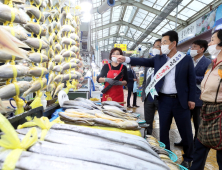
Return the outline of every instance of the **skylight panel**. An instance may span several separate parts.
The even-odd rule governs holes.
[[[198,11],[205,7],[206,5],[202,3],[197,1],[193,1],[192,3],[187,6],[189,8],[197,12]]]

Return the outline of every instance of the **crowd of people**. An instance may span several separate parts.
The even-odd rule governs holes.
[[[146,133],[152,135],[152,125],[156,108],[158,109],[160,128],[160,141],[166,145],[166,149],[170,149],[169,132],[173,118],[174,118],[180,135],[183,140],[174,145],[182,145],[184,152],[182,166],[192,170],[203,170],[204,168],[208,153],[211,148],[217,150],[217,161],[220,169],[222,169],[222,133],[221,135],[222,100],[222,30],[217,30],[212,35],[210,43],[204,40],[196,40],[191,44],[190,55],[187,55],[177,50],[178,40],[178,34],[174,31],[169,31],[163,34],[161,39],[157,39],[153,46],[153,53],[155,56],[151,58],[136,58],[123,56],[122,52],[115,49],[111,52],[110,56],[111,64],[104,66],[98,79],[99,82],[104,82],[115,85],[114,90],[120,85],[124,85],[128,84],[128,93],[127,106],[130,107],[130,97],[133,90],[133,85],[136,80],[135,73],[132,68],[127,73],[126,68],[121,63],[125,62],[133,66],[145,66],[145,71],[142,98],[144,102],[144,111],[146,123],[151,124]],[[124,76],[121,81],[113,79],[117,76],[113,74],[118,73],[124,68]],[[115,96],[120,96],[117,101],[123,101],[123,91],[119,89]],[[204,56],[207,49],[210,55],[216,57],[212,61]],[[192,133],[191,120],[192,116],[194,121],[195,133],[194,138]],[[137,107],[135,98],[133,106]],[[103,100],[108,100],[105,96]],[[106,71],[106,74],[101,73]]]

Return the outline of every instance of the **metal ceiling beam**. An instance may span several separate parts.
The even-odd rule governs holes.
[[[92,32],[98,31],[103,29],[110,28],[110,27],[118,25],[123,26],[127,26],[133,28],[142,32],[145,32],[146,30],[133,24],[123,21],[117,21],[109,24],[105,24],[107,25],[102,26],[92,29]],[[162,37],[158,34],[152,32],[151,34],[150,32],[150,35],[157,38],[161,38]]]
[[[97,38],[97,42],[98,42],[111,38],[115,37],[116,38],[123,37],[123,39],[126,39],[130,41],[135,41],[131,38],[126,36],[119,36],[116,32],[116,34],[111,35],[98,39]],[[95,41],[96,40],[92,41],[95,42]]]
[[[130,6],[134,6],[140,8],[144,10],[152,13],[158,15],[162,13],[162,11],[156,9],[148,6],[139,2],[138,2],[134,0],[120,0],[116,2],[114,7],[116,6],[123,5]],[[170,15],[169,14],[166,18],[170,20],[170,21],[174,21],[174,22],[176,21],[176,17]],[[180,24],[187,25],[186,23],[187,22],[181,19],[178,19],[178,23]],[[93,13],[96,13],[97,11],[97,7],[93,9]]]
[[[162,11],[150,25],[147,29],[140,37],[136,42],[130,49],[130,50],[134,50],[147,36],[151,34],[154,29],[165,19],[166,19],[166,18],[178,5],[179,4],[183,1],[181,0],[171,0],[165,7]]]

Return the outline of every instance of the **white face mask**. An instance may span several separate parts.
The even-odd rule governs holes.
[[[116,57],[112,57],[112,61],[116,63],[117,63],[117,58]]]
[[[153,56],[160,55],[160,50],[159,50],[155,48],[153,48],[152,51]]]
[[[217,57],[218,55],[221,51],[222,50],[218,50],[216,49],[217,45],[217,44],[213,45],[212,45],[208,47],[208,51],[210,54],[211,55]]]
[[[171,49],[169,49],[169,45],[161,45],[161,48],[162,54],[168,55],[170,53]]]
[[[198,55],[197,50],[190,50],[190,53],[191,57],[194,57]]]

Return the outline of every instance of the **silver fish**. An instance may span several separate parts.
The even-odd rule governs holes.
[[[72,62],[73,62],[77,64],[81,61],[80,60],[75,58],[73,58],[69,61]]]
[[[71,69],[72,68],[76,68],[77,66],[77,64],[75,63],[70,63],[72,62],[68,63],[67,63],[63,65],[63,70]]]
[[[14,27],[6,26],[1,26],[1,28],[5,29],[7,31],[21,41],[27,40],[27,36],[28,38],[27,34],[22,31],[18,29],[12,28]]]
[[[53,93],[53,98],[63,89],[64,85],[64,83],[63,83],[59,85],[58,85],[56,89],[54,95]]]
[[[60,53],[60,55],[62,55],[67,51],[66,49],[62,49]],[[63,56],[63,57],[64,57],[65,56]]]
[[[40,36],[46,36],[47,28],[43,27],[40,25],[36,23],[32,22],[33,23],[27,23],[24,27],[27,31],[32,32],[35,34],[39,35],[40,33]]]
[[[54,61],[58,63],[60,63],[64,61],[64,57],[62,55],[56,54],[58,55],[55,55]]]
[[[48,74],[48,70],[46,68],[42,67],[34,67],[29,70],[29,74],[36,77],[44,76],[44,75]]]
[[[55,77],[55,73],[51,73],[49,76],[48,85],[50,85],[54,79]]]
[[[40,22],[44,22],[45,21],[44,14],[43,16],[41,12],[37,7],[31,6],[26,6],[25,9],[27,13],[27,14],[32,15],[34,16],[37,21],[40,17]]]
[[[70,38],[76,41],[79,41],[79,36],[77,34],[73,33],[71,35],[70,33]]]
[[[74,53],[79,52],[79,48],[74,45],[69,49],[74,52]]]
[[[73,39],[65,37],[63,37],[62,40],[61,44],[64,45],[76,45],[76,43]]]
[[[73,74],[64,74],[63,78],[63,82],[64,81],[72,80],[77,78],[77,75]]]
[[[53,71],[60,72],[64,71],[63,70],[63,67],[59,65],[55,65],[57,66],[54,66]]]
[[[45,62],[49,61],[48,60],[48,57],[46,55],[39,53],[33,53],[29,54],[29,59],[36,63]]]
[[[48,69],[49,71],[53,70],[54,65],[53,61],[50,61],[48,65]]]
[[[36,38],[28,38],[28,39],[24,41],[29,47],[34,47],[32,48],[39,49],[41,46],[41,49],[44,49],[48,47],[48,44],[43,41],[43,40]]]
[[[93,108],[92,106],[82,101],[78,101],[68,100],[70,101],[66,101],[62,104],[66,105],[75,106],[80,106],[86,108],[90,110],[94,109]]]
[[[54,79],[53,81],[57,83],[58,83],[63,81],[63,77],[65,76],[62,75],[57,75]]]
[[[61,28],[61,33],[68,32],[72,33],[76,31],[75,30],[71,25],[63,25]]]
[[[70,51],[63,51],[62,55],[60,52],[60,54],[64,57],[76,57],[76,54],[72,51],[68,50]]]
[[[29,71],[29,68],[24,66],[18,65],[3,65],[1,66],[0,67],[0,78],[13,78],[13,68],[17,71],[17,75],[16,77],[28,76],[27,75]]]

